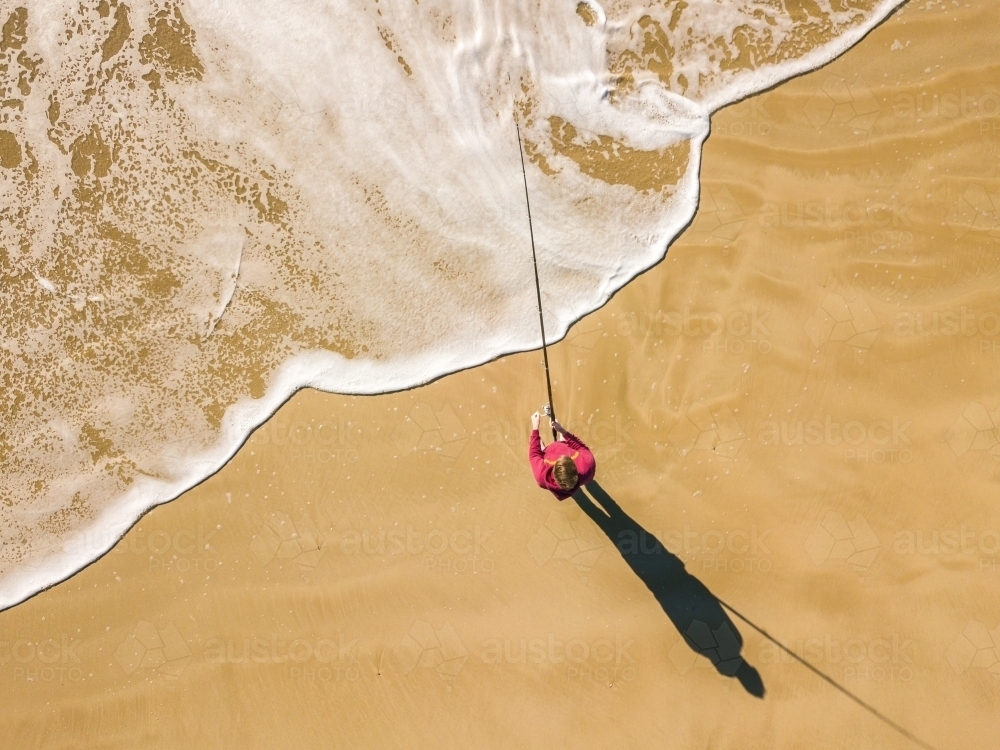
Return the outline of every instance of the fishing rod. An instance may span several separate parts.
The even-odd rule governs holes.
[[[553,405],[553,400],[547,351],[540,285],[530,209],[530,200],[528,190],[523,150],[520,134],[518,121],[515,113],[513,118],[516,126],[524,186],[531,244],[537,302],[542,341],[543,361],[547,388],[548,402],[545,411],[552,421],[556,421]],[[557,438],[553,429],[553,439]]]

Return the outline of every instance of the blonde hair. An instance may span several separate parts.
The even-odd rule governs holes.
[[[577,469],[573,460],[567,456],[563,456],[556,461],[554,465],[553,472],[556,482],[561,489],[568,492],[575,489],[579,477]]]

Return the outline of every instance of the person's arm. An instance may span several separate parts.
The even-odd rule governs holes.
[[[529,460],[533,474],[537,484],[541,487],[547,487],[544,483],[545,467],[540,438],[538,430],[534,429],[531,434],[529,442]]]
[[[555,419],[550,419],[550,426],[555,433],[562,434],[566,439],[567,444],[575,448],[587,447],[578,438],[570,433]],[[574,441],[571,445],[570,440]]]
[[[538,429],[539,423],[539,415],[537,412],[532,415],[532,430],[530,436],[528,453],[532,472],[539,486],[544,488],[546,486],[543,482],[545,471],[544,456]]]
[[[591,451],[577,440],[577,446],[573,446],[578,450],[579,454],[576,460],[579,474],[579,478],[578,485],[582,487],[588,483],[594,478],[596,471],[596,461]]]
[[[565,438],[566,444],[572,448],[578,450],[590,452],[588,447],[577,437],[563,428],[561,431]]]

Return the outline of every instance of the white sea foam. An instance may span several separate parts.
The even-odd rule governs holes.
[[[105,480],[66,469],[49,483],[46,511],[62,508],[85,491],[93,513],[7,565],[0,579],[0,609],[67,577],[111,548],[147,509],[172,499],[221,468],[248,436],[296,390],[305,386],[346,394],[372,394],[412,387],[444,374],[539,346],[524,200],[513,114],[516,105],[529,154],[528,171],[549,342],[658,260],[697,210],[700,153],[713,110],[825,63],[847,50],[901,2],[881,0],[865,11],[839,12],[822,0],[817,18],[793,20],[781,0],[690,0],[685,11],[630,3],[427,0],[417,3],[331,3],[318,0],[258,0],[252,3],[189,0],[162,18],[185,20],[196,33],[197,75],[138,40],[162,6],[148,0],[130,3],[134,39],[115,53],[142,73],[161,64],[181,71],[162,84],[183,115],[185,129],[175,150],[191,161],[192,142],[212,139],[214,153],[228,153],[254,181],[271,179],[260,163],[284,175],[290,211],[267,226],[249,223],[245,199],[226,209],[175,199],[197,218],[186,233],[170,234],[152,219],[134,222],[135,232],[146,231],[185,272],[176,298],[186,307],[167,322],[152,320],[139,338],[184,325],[211,345],[260,321],[246,301],[251,292],[303,312],[303,326],[338,320],[351,344],[345,354],[300,345],[278,353],[262,397],[240,392],[216,429],[193,407],[141,448],[121,448],[115,462],[91,460],[105,474],[127,457],[137,468],[126,487],[112,493]],[[88,459],[75,435],[84,422],[127,440],[142,394],[118,383],[78,414],[52,412],[37,436],[60,461]],[[673,152],[682,168],[677,178],[651,188],[607,178],[574,158],[574,147],[602,148],[598,136],[613,139],[613,153]],[[69,195],[81,174],[98,176],[101,147],[74,151],[74,163],[45,143],[50,125],[36,96],[15,135],[35,145],[43,178]],[[73,7],[54,1],[32,13],[28,35],[52,72],[67,68],[81,52],[60,40]],[[170,396],[198,377],[199,351],[185,342],[144,390],[155,409],[178,411]],[[275,259],[295,239],[296,260],[338,290],[337,307],[325,307]],[[31,270],[48,295],[75,295],[76,310],[109,303],[109,292],[54,282]],[[58,208],[41,202],[33,255],[41,257],[52,244]],[[648,18],[657,23],[667,61],[628,57],[649,34]],[[44,347],[52,342],[36,327],[6,350]],[[89,115],[77,106],[58,127],[85,134]],[[170,120],[158,114],[139,119],[168,145]],[[755,49],[753,68],[732,65],[747,42]],[[258,200],[261,217],[279,205],[267,188]],[[577,134],[558,141],[553,128],[569,123]],[[139,101],[118,111],[143,114]],[[39,516],[37,505],[21,514]]]

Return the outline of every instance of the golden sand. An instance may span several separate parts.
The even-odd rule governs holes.
[[[915,2],[834,64],[717,113],[704,155],[701,212],[661,265],[637,280],[550,351],[559,417],[597,451],[599,484],[635,522],[668,546],[705,587],[853,695],[934,748],[993,748],[1000,690],[1000,512],[997,508],[1000,316],[996,285],[1000,231],[1000,93],[995,86],[1000,54],[994,42],[1000,8],[982,0],[968,5]],[[873,748],[917,747],[911,740],[793,659],[734,614],[743,659],[758,671],[767,695],[759,700],[696,653],[613,544],[571,500],[560,504],[534,486],[525,460],[527,415],[545,399],[539,356],[515,355],[410,392],[364,399],[302,391],[258,431],[224,470],[178,500],[147,515],[107,556],[68,581],[0,615],[0,732],[10,747],[328,748],[332,747]],[[732,633],[715,630],[718,652],[732,658]]]

